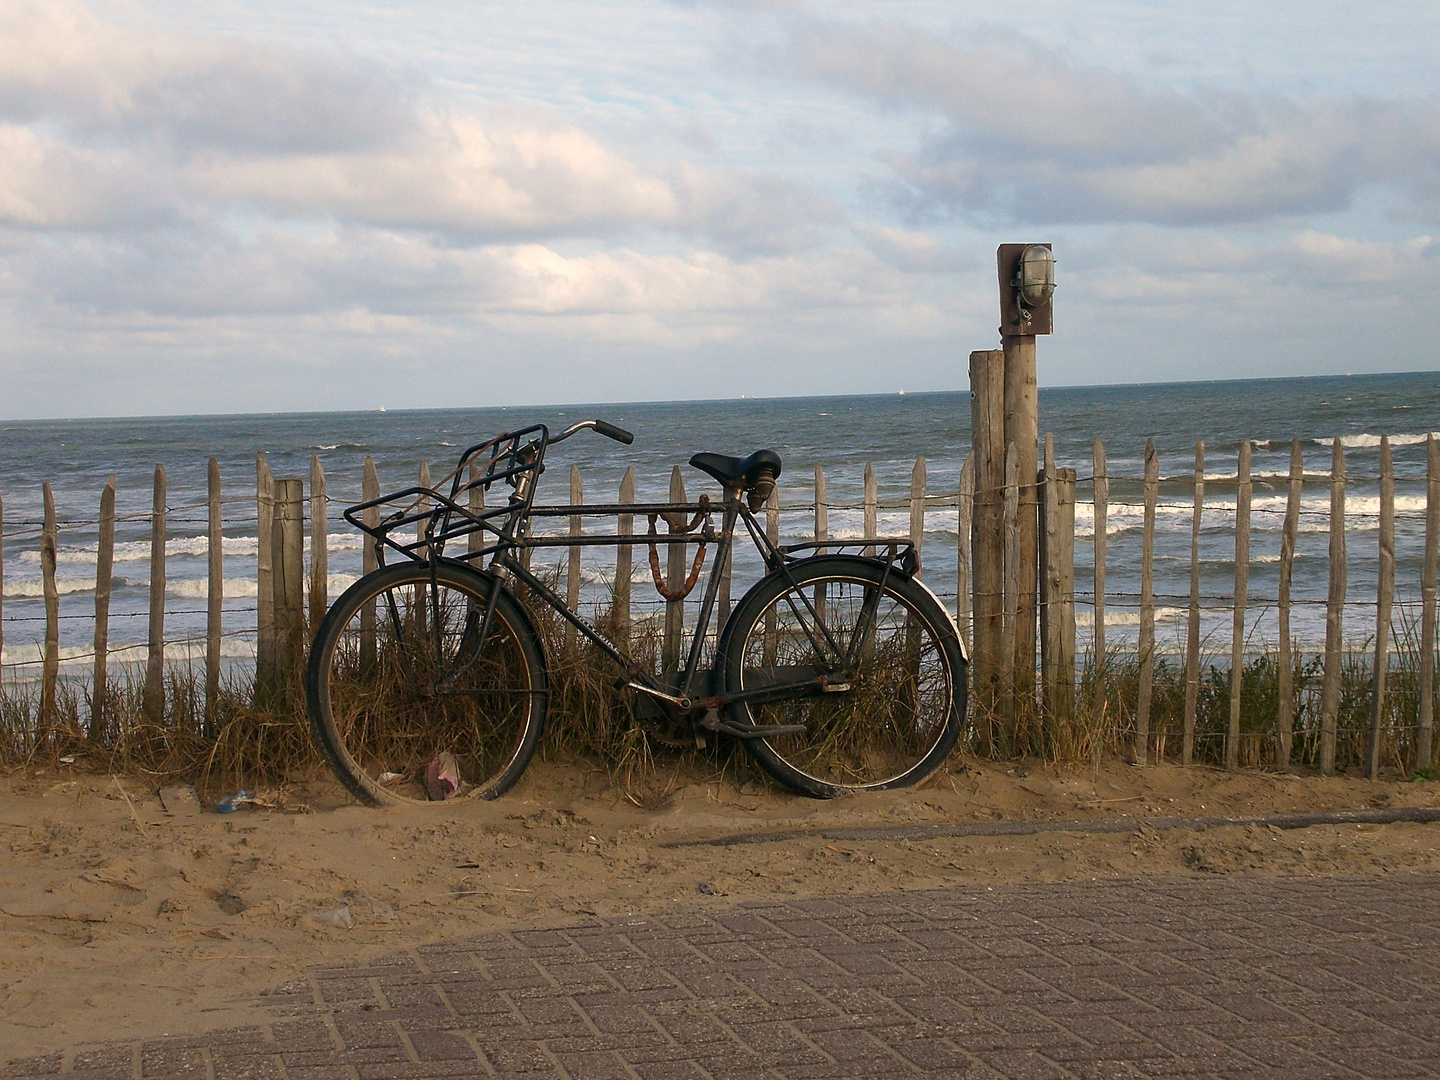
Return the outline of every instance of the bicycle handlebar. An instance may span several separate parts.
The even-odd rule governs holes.
[[[577,432],[582,430],[591,429],[611,439],[626,445],[633,443],[634,435],[626,430],[602,420],[586,420],[573,425],[560,434],[549,439],[548,443],[552,445],[566,439]]]

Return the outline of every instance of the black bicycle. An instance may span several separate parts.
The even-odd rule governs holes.
[[[912,785],[933,771],[953,748],[965,722],[967,657],[951,618],[933,593],[917,580],[914,545],[903,539],[776,545],[757,519],[782,471],[780,456],[763,449],[741,459],[702,452],[689,461],[723,488],[719,502],[535,506],[536,489],[548,448],[587,428],[627,445],[634,436],[602,420],[579,422],[553,437],[544,424],[508,432],[464,450],[457,468],[433,488],[412,487],[346,509],[345,519],[366,534],[378,566],[341,594],[319,626],[309,657],[305,683],[313,731],[335,775],[367,804],[468,795],[495,799],[517,782],[537,747],[546,719],[550,679],[542,637],[516,586],[559,614],[616,664],[620,682],[636,693],[636,716],[660,717],[674,730],[689,731],[701,746],[710,734],[737,738],[771,776],[798,792],[815,797]],[[653,545],[678,540],[699,545],[683,594],[696,586],[707,546],[715,552],[684,664],[655,674],[626,652],[626,634],[608,634],[582,617],[530,565],[534,549],[650,543],[657,587],[662,588]],[[744,525],[767,571],[740,599],[719,634],[711,665],[701,657],[738,523]],[[536,518],[646,516],[651,524],[647,535],[536,536],[531,527]],[[499,506],[486,505],[493,489],[506,495]]]

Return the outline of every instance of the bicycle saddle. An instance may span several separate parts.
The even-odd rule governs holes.
[[[776,479],[781,473],[782,465],[780,456],[769,449],[761,449],[744,458],[733,457],[712,453],[696,453],[689,461],[690,465],[705,472],[727,487],[738,484],[746,490],[754,485],[762,470],[769,470]]]

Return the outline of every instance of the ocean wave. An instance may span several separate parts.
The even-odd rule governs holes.
[[[0,663],[6,666],[39,669],[43,659],[43,646],[39,643],[7,645],[0,654]],[[164,648],[164,657],[167,662],[202,663],[206,655],[206,642],[202,640],[167,642]],[[107,652],[108,665],[144,664],[148,657],[148,645],[142,641],[116,645],[112,643]],[[94,663],[93,647],[87,645],[63,646],[57,651],[61,669],[90,669]],[[256,654],[256,645],[253,639],[228,636],[221,640],[220,657],[228,659],[253,659]]]
[[[1340,436],[1341,447],[1348,449],[1364,449],[1379,448],[1382,436],[1366,433],[1351,435]],[[1424,444],[1430,436],[1423,434],[1401,434],[1389,436],[1390,446],[1397,447]],[[1334,437],[1322,437],[1308,440],[1317,445],[1327,447],[1333,447]],[[1440,432],[1434,432],[1434,436],[1440,439]]]
[[[1117,611],[1107,610],[1105,614],[1105,627],[1121,627],[1138,626],[1140,621],[1139,612]],[[1155,619],[1157,623],[1176,619],[1186,614],[1186,609],[1175,607],[1156,607],[1155,612]],[[1076,613],[1076,627],[1092,627],[1094,622],[1093,612],[1080,611]]]

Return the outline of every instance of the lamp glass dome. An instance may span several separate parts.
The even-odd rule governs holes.
[[[1031,245],[1023,251],[1019,264],[1018,285],[1022,302],[1029,307],[1036,307],[1045,304],[1050,298],[1055,290],[1054,257],[1050,249],[1040,245]]]

